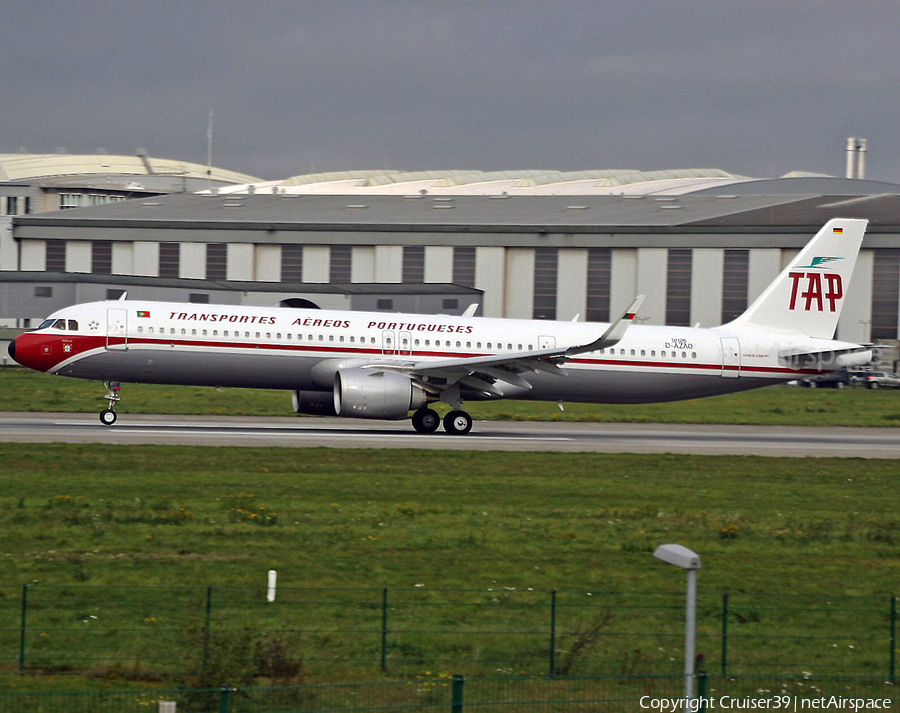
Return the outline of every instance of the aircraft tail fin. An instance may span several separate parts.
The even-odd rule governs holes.
[[[832,219],[826,223],[796,257],[762,293],[743,314],[726,326],[736,328],[759,328],[804,334],[810,337],[828,339],[833,338],[859,250],[868,221],[860,219]]]

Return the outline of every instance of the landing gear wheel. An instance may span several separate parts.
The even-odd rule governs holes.
[[[423,433],[427,434],[434,433],[438,428],[441,422],[439,414],[435,411],[431,409],[424,408],[416,411],[412,417],[412,424],[415,430],[419,433]]]
[[[110,409],[104,409],[99,415],[100,420],[103,425],[110,426],[114,424],[117,420],[117,416],[116,412]]]
[[[444,429],[448,434],[457,435],[465,435],[472,429],[473,421],[471,417],[466,411],[456,410],[448,413],[443,420]]]
[[[116,403],[120,400],[119,393],[121,386],[119,382],[105,382],[108,392],[104,398],[108,401],[108,407],[99,413],[99,417],[102,424],[108,426],[113,425],[117,419],[117,415],[114,410]]]

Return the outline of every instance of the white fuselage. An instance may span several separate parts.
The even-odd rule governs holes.
[[[355,366],[424,363],[587,344],[606,330],[607,324],[455,317],[133,301],[81,304],[56,312],[40,328],[17,339],[16,361],[49,373],[95,380],[319,391],[331,391],[336,370]],[[730,331],[726,327],[710,329],[634,325],[616,346],[577,356],[560,367],[561,374],[538,373],[529,378],[530,387],[498,382],[500,395],[468,390],[465,399],[503,398],[604,403],[641,403],[686,399],[744,390],[838,368],[844,363],[821,364],[813,368],[796,368],[783,359],[785,352],[822,352],[842,343],[770,331]]]

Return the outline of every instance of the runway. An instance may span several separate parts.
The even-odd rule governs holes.
[[[399,449],[532,451],[615,453],[676,453],[680,454],[900,458],[900,429],[706,425],[478,421],[468,436],[451,436],[440,431],[431,435],[416,434],[407,421],[394,422],[304,417],[268,418],[121,414],[116,425],[107,427],[100,424],[96,414],[7,412],[0,415],[0,441],[24,443],[79,443],[225,446],[321,447]]]

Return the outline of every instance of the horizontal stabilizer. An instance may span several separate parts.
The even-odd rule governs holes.
[[[789,350],[779,353],[779,362],[783,365],[793,369],[811,369],[819,371],[832,371],[847,367],[870,365],[873,359],[873,347],[861,345],[847,345],[846,347],[814,352],[802,352]]]

